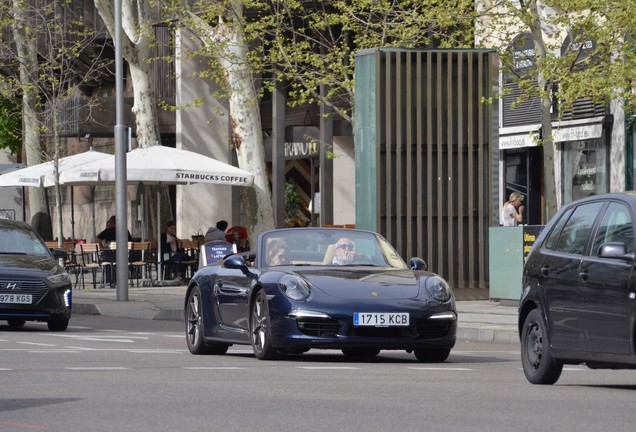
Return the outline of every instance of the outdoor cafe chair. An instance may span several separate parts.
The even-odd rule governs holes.
[[[130,276],[131,282],[135,279],[138,287],[140,278],[148,278],[150,274],[150,264],[147,260],[147,255],[149,255],[151,243],[148,241],[143,242],[129,242],[129,256]]]
[[[93,284],[93,288],[96,288],[97,271],[102,269],[100,254],[100,247],[98,243],[85,243],[80,245],[80,250],[79,271],[82,283],[82,289],[85,289],[85,274],[89,272],[92,274]]]

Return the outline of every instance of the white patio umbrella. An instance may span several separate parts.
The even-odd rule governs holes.
[[[127,182],[135,184],[139,183],[150,184],[181,185],[199,183],[220,184],[252,187],[254,179],[253,174],[228,164],[198,153],[159,145],[135,149],[126,154],[126,162]],[[64,171],[60,176],[60,183],[68,185],[87,185],[101,183],[114,183],[116,179],[115,168],[115,157],[113,156],[89,164]],[[158,258],[162,257],[160,237],[160,226],[157,222]],[[157,215],[160,215],[159,199],[157,199]],[[158,259],[158,269],[161,275],[161,259]]]
[[[0,175],[0,186],[15,186],[50,187],[55,185],[54,168],[54,160],[42,163]],[[58,171],[61,173],[68,169],[84,165],[98,160],[107,158],[111,155],[90,149],[88,151],[65,157],[59,159]]]
[[[0,186],[8,187],[13,186],[43,187],[47,188],[55,185],[54,161],[49,161],[0,175]],[[64,171],[91,163],[100,160],[111,157],[112,155],[105,153],[94,151],[92,148],[85,152],[60,158],[58,162],[58,170],[61,175]],[[71,218],[72,238],[75,239],[74,226],[73,191],[71,188]]]

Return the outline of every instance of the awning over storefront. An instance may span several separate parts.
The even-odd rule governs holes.
[[[602,136],[603,128],[604,116],[589,118],[568,121],[554,122],[553,125],[553,132],[554,142],[577,141],[600,138]]]
[[[540,123],[539,124],[526,125],[513,127],[501,128],[499,130],[499,149],[502,150],[537,146],[537,135],[541,127]]]

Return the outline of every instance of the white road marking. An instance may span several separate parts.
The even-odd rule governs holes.
[[[191,370],[244,370],[248,368],[244,367],[185,367],[182,369]]]
[[[68,367],[64,368],[67,370],[84,371],[100,371],[119,370],[129,370],[132,368],[122,367]]]
[[[27,345],[44,346],[54,347],[58,345],[50,344],[39,343],[29,342],[17,342],[20,344]]]
[[[116,335],[97,335],[93,334],[89,335],[82,335],[60,334],[45,334],[49,336],[70,339],[86,341],[110,342],[129,343],[133,343],[137,340],[149,340],[150,338],[146,336],[138,336]]]
[[[470,368],[450,367],[407,367],[407,369],[418,370],[423,370],[442,371],[473,371],[475,370]]]
[[[359,367],[337,366],[299,366],[298,369],[317,370],[356,370],[360,369]]]

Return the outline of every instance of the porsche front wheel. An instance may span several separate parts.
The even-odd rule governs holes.
[[[255,357],[261,360],[268,360],[277,358],[279,355],[278,351],[272,347],[271,340],[270,320],[267,300],[265,292],[262,290],[257,293],[252,305],[251,310],[250,324],[252,345]]]
[[[203,337],[203,309],[200,288],[195,286],[189,293],[185,314],[186,318],[186,338],[189,351],[194,354],[226,354],[229,345],[225,344],[206,344]]]
[[[414,353],[416,357],[419,361],[428,363],[435,362],[441,362],[445,361],[448,357],[451,350],[447,348],[438,348],[434,349],[415,349]]]

